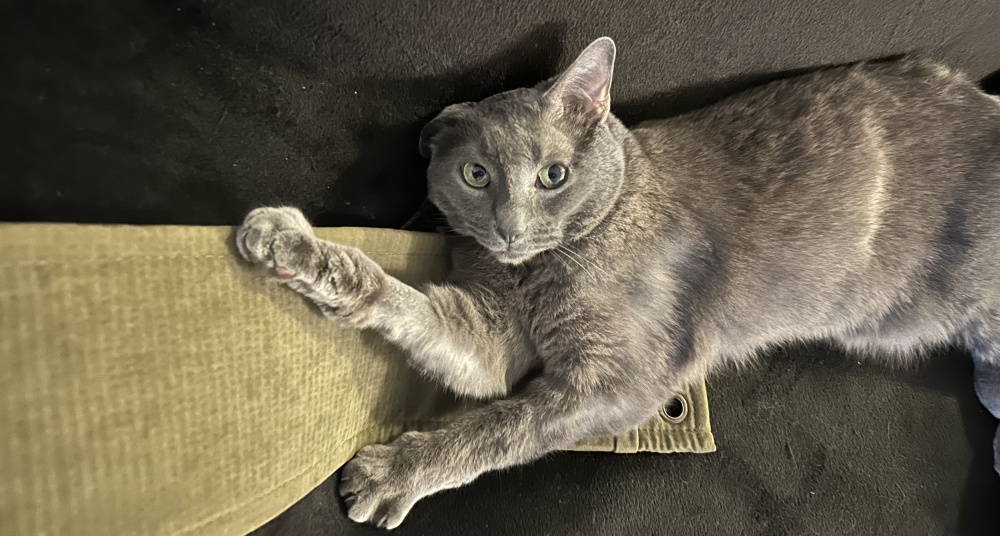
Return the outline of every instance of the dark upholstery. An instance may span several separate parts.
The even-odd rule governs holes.
[[[619,44],[612,109],[628,122],[674,114],[704,105],[741,88],[812,67],[919,51],[944,59],[979,79],[1000,68],[1000,3],[995,0],[854,0],[830,2],[716,0],[620,1],[236,0],[157,2],[146,0],[0,0],[0,220],[202,224],[236,224],[251,207],[279,203],[298,205],[319,225],[403,226],[423,203],[423,164],[415,147],[420,125],[447,103],[479,98],[551,76],[595,36],[611,35]],[[557,454],[524,468],[486,476],[473,484],[420,502],[398,534],[1000,534],[1000,481],[992,469],[991,439],[995,422],[973,399],[970,362],[960,351],[940,352],[917,371],[887,370],[821,346],[784,349],[747,372],[732,371],[710,380],[710,395],[719,452],[701,456]],[[301,535],[373,533],[345,520],[332,479],[259,532],[263,534]],[[423,217],[410,227],[433,228],[434,217]]]

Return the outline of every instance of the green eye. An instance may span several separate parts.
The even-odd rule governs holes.
[[[553,164],[540,170],[537,176],[536,187],[549,189],[553,189],[559,187],[565,182],[567,175],[567,170],[564,165],[557,164]]]
[[[466,182],[471,186],[477,188],[485,187],[489,183],[490,179],[489,174],[483,166],[473,163],[466,163],[463,167],[463,175]]]

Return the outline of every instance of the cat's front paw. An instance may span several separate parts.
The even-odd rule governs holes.
[[[295,233],[306,236],[313,236],[312,228],[305,216],[297,209],[290,207],[265,207],[253,210],[248,214],[243,223],[236,232],[236,247],[241,256],[246,260],[254,264],[266,263],[269,267],[274,267],[271,249],[278,235],[284,233]]]
[[[356,327],[366,327],[369,310],[380,294],[385,277],[380,267],[359,250],[316,238],[307,220],[296,208],[263,208],[252,211],[236,233],[237,248],[243,257],[253,264],[263,264],[272,269],[275,277],[291,288],[313,301],[325,316]]]
[[[413,447],[423,433],[409,432],[388,445],[373,445],[364,447],[346,464],[341,472],[339,492],[348,509],[348,517],[356,522],[373,524],[382,528],[393,529],[399,526],[416,502],[422,498],[450,486],[435,485],[439,478],[428,478],[434,474],[432,460],[421,460],[420,449]]]
[[[370,523],[382,528],[392,529],[399,526],[414,504],[423,496],[401,471],[397,458],[397,448],[390,445],[371,445],[363,448],[345,466],[342,471],[339,491],[348,509],[348,518],[359,523]]]

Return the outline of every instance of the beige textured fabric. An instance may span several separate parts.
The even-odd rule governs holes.
[[[372,334],[341,330],[323,319],[298,297],[239,263],[232,253],[230,228],[0,224],[0,533],[4,535],[140,534],[145,535],[242,534],[269,520],[321,482],[365,444],[384,441],[406,429],[435,426],[458,404],[410,371],[397,351]],[[447,242],[440,236],[369,229],[320,229],[318,235],[363,249],[391,273],[412,284],[441,278],[447,271]],[[704,452],[714,450],[704,383],[686,391],[687,415],[677,424],[660,418],[625,436],[591,441],[578,448],[611,451]]]

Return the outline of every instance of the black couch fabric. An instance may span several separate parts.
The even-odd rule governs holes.
[[[424,164],[415,150],[422,123],[448,103],[476,99],[551,76],[593,38],[608,34],[619,44],[612,109],[627,122],[682,113],[749,86],[820,66],[918,52],[931,54],[980,79],[1000,69],[1000,3],[996,0],[854,0],[814,4],[796,1],[512,1],[128,0],[52,1],[0,0],[0,221],[51,221],[156,224],[237,224],[251,207],[280,203],[300,206],[318,225],[357,225],[431,230],[440,221],[424,204]],[[915,370],[890,370],[818,345],[783,349],[745,372],[731,371],[710,380],[713,424],[720,450],[710,455],[555,454],[523,468],[485,476],[466,488],[443,493],[419,503],[398,534],[1000,534],[1000,480],[992,469],[991,439],[995,422],[974,400],[969,359],[960,350],[942,350]],[[346,520],[332,479],[257,532],[262,535],[374,534]],[[995,91],[1000,83],[996,74],[984,83]]]

